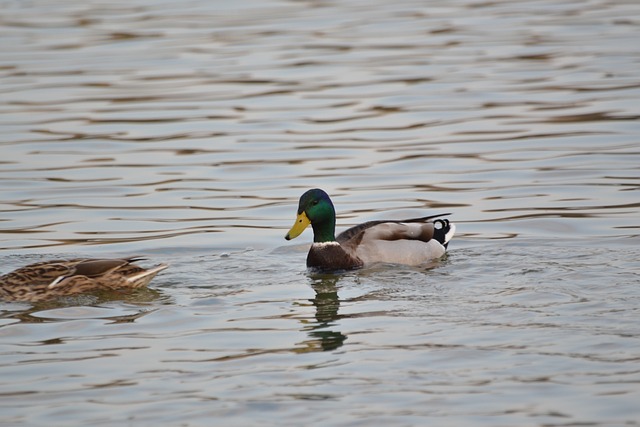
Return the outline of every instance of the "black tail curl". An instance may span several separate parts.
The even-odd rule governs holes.
[[[448,243],[446,240],[446,235],[451,229],[450,225],[450,221],[447,219],[435,219],[434,222],[434,233],[433,238],[440,242],[447,249]]]

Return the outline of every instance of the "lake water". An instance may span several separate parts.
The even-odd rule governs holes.
[[[38,305],[0,302],[0,423],[4,426],[188,426],[319,425],[342,426],[627,426],[640,424],[640,1],[432,1],[326,0],[164,1],[154,0],[65,2],[8,0],[0,2],[0,255],[2,273],[40,259],[81,254],[95,256],[148,255],[148,265],[164,261],[171,265],[144,290],[117,298],[80,297]],[[379,265],[339,275],[314,275],[304,268],[311,232],[290,243],[283,238],[294,219],[299,195],[315,186],[332,194],[341,228],[374,218],[403,218],[451,211],[459,230],[445,259],[420,268]]]

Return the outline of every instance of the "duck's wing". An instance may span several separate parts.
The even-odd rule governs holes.
[[[398,240],[403,239],[427,241],[433,238],[435,229],[433,220],[441,217],[450,215],[450,213],[444,213],[424,217],[401,220],[378,220],[370,221],[357,225],[346,230],[339,234],[336,239],[342,245],[352,246],[360,244],[366,231],[367,239],[388,240]]]
[[[67,274],[60,276],[52,282],[48,287],[50,289],[58,286],[67,285],[72,282],[79,283],[83,281],[88,281],[95,280],[95,285],[117,288],[118,287],[137,287],[146,285],[158,272],[167,268],[167,265],[161,264],[147,270],[132,263],[145,259],[141,257],[131,257],[120,259],[89,259],[81,260],[73,265],[72,270]]]
[[[97,277],[105,275],[115,271],[129,264],[134,261],[140,258],[132,258],[130,259],[89,259],[83,260],[74,265],[74,270],[72,275],[76,275],[90,277]]]
[[[346,252],[360,259],[366,264],[378,262],[418,265],[440,257],[446,252],[447,245],[455,230],[455,226],[447,220],[439,218],[449,214],[441,214],[431,216],[404,220],[378,221],[371,221],[352,228],[339,235],[337,240]]]

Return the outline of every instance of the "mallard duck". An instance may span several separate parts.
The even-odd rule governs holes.
[[[359,268],[365,265],[377,262],[416,265],[441,257],[446,251],[447,246],[455,231],[455,225],[440,217],[448,215],[448,213],[419,218],[400,220],[380,220],[366,222],[348,229],[335,237],[336,218],[334,205],[327,193],[320,189],[310,189],[302,195],[299,202],[296,221],[285,237],[288,241],[298,236],[311,224],[314,235],[314,240],[307,257],[307,266],[319,270],[345,270]]]
[[[143,259],[139,257],[120,259],[87,259],[57,260],[41,262],[25,266],[0,277],[0,298],[9,301],[24,301],[35,302],[60,297],[101,290],[110,290],[142,287],[147,285],[157,273],[169,267],[165,264],[159,264],[148,270],[138,266],[133,263]]]

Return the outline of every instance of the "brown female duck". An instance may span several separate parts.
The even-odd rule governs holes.
[[[149,283],[157,273],[168,267],[164,264],[160,264],[149,269],[145,269],[133,263],[144,258],[132,257],[121,259],[90,259],[54,260],[27,265],[0,277],[0,299],[7,301],[24,301],[35,302],[60,297],[101,290],[112,290],[143,287]]]

